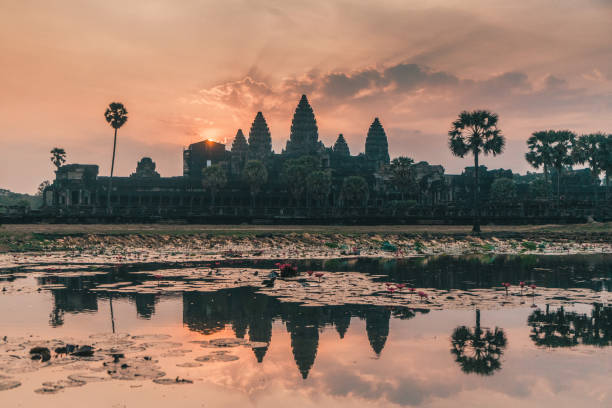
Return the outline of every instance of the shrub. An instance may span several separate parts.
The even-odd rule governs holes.
[[[537,248],[537,244],[533,242],[527,241],[523,242],[521,244],[522,247],[528,250],[536,250]]]

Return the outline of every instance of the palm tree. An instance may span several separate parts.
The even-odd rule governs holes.
[[[37,193],[36,195],[42,196],[45,190],[46,189],[51,185],[50,181],[46,180],[44,180],[44,181],[40,183],[37,189]]]
[[[268,172],[265,166],[261,161],[257,160],[249,160],[245,165],[243,172],[243,176],[245,180],[248,184],[250,189],[252,200],[252,205],[254,206],[255,197],[259,192],[268,179]]]
[[[463,158],[466,154],[471,153],[474,157],[474,165],[475,169],[474,176],[474,217],[473,234],[480,234],[480,214],[479,191],[479,156],[481,153],[485,155],[491,154],[494,156],[502,153],[505,145],[505,139],[501,132],[497,127],[498,115],[485,110],[477,110],[472,112],[464,111],[460,113],[458,119],[452,123],[452,128],[449,132],[449,146],[453,155]]]
[[[574,133],[568,130],[562,130],[558,131],[547,131],[551,133],[551,144],[552,158],[551,163],[557,174],[557,206],[559,206],[560,198],[560,180],[561,174],[564,168],[572,165],[575,163],[572,151],[574,149],[576,136]]]
[[[329,171],[320,170],[310,173],[306,178],[306,184],[309,195],[316,200],[319,206],[323,203],[326,203],[330,192],[331,186],[331,175]]]
[[[56,167],[58,170],[66,161],[66,153],[64,149],[62,148],[55,147],[50,151],[51,155],[50,159],[51,161]]]
[[[214,166],[207,167],[202,170],[202,184],[204,188],[209,189],[211,196],[211,207],[214,207],[216,194],[219,190],[225,186],[227,182],[227,177],[224,169],[219,165],[212,165]]]
[[[552,146],[553,136],[552,131],[537,131],[532,133],[532,135],[527,141],[529,152],[525,154],[525,158],[529,164],[536,169],[542,166],[545,178],[548,182],[550,169],[552,166],[552,156],[553,158]]]
[[[507,339],[503,329],[497,327],[493,330],[480,328],[480,312],[477,308],[476,313],[476,325],[472,330],[466,326],[460,326],[455,328],[451,336],[451,352],[455,357],[456,361],[460,366],[463,372],[468,373],[474,373],[487,376],[492,374],[501,368],[501,364],[500,360],[507,343]]]
[[[414,159],[407,157],[397,157],[391,161],[389,168],[392,183],[400,192],[401,196],[401,200],[405,200],[407,194],[413,191],[416,187],[416,182],[413,169]]]
[[[350,205],[364,205],[367,201],[369,193],[368,185],[366,181],[363,177],[357,176],[350,176],[345,178],[343,183],[342,190],[342,197],[344,202]]]
[[[117,134],[117,130],[124,125],[128,118],[127,111],[122,103],[112,102],[106,110],[104,115],[106,120],[114,130],[114,137],[112,161],[107,196],[107,208],[110,214],[111,212],[111,197],[112,181],[114,169],[114,165],[116,149]]]
[[[602,153],[604,152],[603,146],[606,142],[606,135],[602,133],[594,133],[580,136],[576,141],[576,145],[572,152],[574,162],[580,164],[588,163],[592,175],[597,182],[594,185],[596,190],[595,198],[597,201],[598,197],[597,193],[600,183],[599,177],[603,171],[604,161]]]
[[[608,195],[610,188],[610,179],[612,176],[612,134],[608,134],[601,145],[601,149],[600,153],[601,157],[601,164],[604,174],[605,172],[606,196],[606,200],[608,199]]]

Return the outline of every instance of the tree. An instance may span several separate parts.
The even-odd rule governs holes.
[[[114,130],[114,137],[113,150],[110,175],[107,196],[107,208],[110,214],[111,212],[111,199],[112,181],[114,169],[114,165],[116,149],[117,133],[118,129],[122,127],[126,122],[128,118],[127,111],[122,103],[112,102],[106,110],[104,115],[106,120]]]
[[[211,207],[214,207],[215,203],[216,194],[219,190],[225,186],[227,182],[227,178],[225,170],[219,165],[212,165],[212,166],[203,168],[202,173],[202,186],[210,191],[211,197]]]
[[[480,234],[479,172],[479,156],[481,153],[485,155],[491,154],[495,156],[502,153],[505,145],[505,139],[501,132],[497,127],[498,115],[485,110],[477,110],[472,112],[464,111],[460,113],[458,119],[452,123],[452,128],[449,132],[449,147],[453,155],[463,158],[466,154],[471,153],[474,157],[474,199],[473,208],[474,215],[473,234]]]
[[[44,192],[45,189],[51,185],[50,181],[46,180],[42,182],[41,182],[38,187],[37,190],[37,195],[42,196]]]
[[[504,177],[496,178],[491,185],[490,195],[490,199],[496,201],[506,201],[515,197],[516,193],[516,183],[512,179]]]
[[[572,132],[568,130],[561,130],[559,131],[547,131],[551,133],[551,138],[552,158],[551,162],[552,166],[556,171],[557,181],[557,203],[559,206],[560,196],[560,179],[562,171],[566,166],[570,166],[574,164],[574,158],[572,153],[575,143],[576,135]]]
[[[306,177],[306,184],[309,195],[318,202],[319,207],[322,203],[326,203],[331,187],[331,175],[329,171],[319,170],[311,173]]]
[[[546,180],[549,180],[550,169],[552,166],[553,155],[552,146],[553,138],[552,131],[537,131],[532,133],[532,135],[527,141],[529,152],[525,154],[525,158],[529,164],[536,169],[543,166],[544,175]]]
[[[417,186],[413,169],[414,160],[412,158],[404,157],[397,157],[390,162],[389,171],[391,178],[391,182],[400,192],[402,201],[406,199],[406,195],[414,191]]]
[[[303,156],[298,159],[289,159],[284,164],[282,174],[281,176],[286,184],[288,189],[296,204],[297,207],[307,188],[306,180],[309,174],[313,172],[317,168],[318,162],[313,156]]]
[[[612,134],[608,134],[605,139],[601,145],[601,152],[600,150],[601,158],[601,163],[602,169],[605,174],[606,194],[606,200],[608,199],[608,195],[610,188],[610,179],[612,176]]]
[[[542,199],[549,197],[552,190],[550,181],[549,181],[544,178],[538,178],[531,181],[528,186],[529,192],[530,195],[535,198]]]
[[[600,184],[599,177],[604,170],[605,162],[605,150],[603,146],[606,142],[606,135],[602,133],[581,135],[576,141],[576,144],[572,152],[574,162],[580,164],[587,163],[591,171],[592,176],[598,181],[595,186],[596,190],[595,197],[597,201],[597,190]]]
[[[462,371],[466,373],[474,373],[487,376],[492,374],[501,368],[501,364],[500,360],[507,343],[506,335],[503,330],[497,327],[493,330],[480,328],[480,312],[477,308],[476,313],[476,325],[472,330],[466,326],[460,326],[455,328],[451,336],[451,353],[455,356],[455,360],[460,366]]]
[[[50,159],[51,161],[56,167],[58,170],[66,161],[66,153],[64,149],[62,148],[55,147],[50,151],[51,155]]]
[[[265,185],[268,179],[268,172],[266,168],[262,162],[258,160],[251,160],[246,163],[244,168],[243,173],[244,180],[248,183],[250,190],[252,198],[252,205],[254,205],[254,198],[260,191],[263,185]]]
[[[342,193],[343,201],[348,204],[353,206],[360,205],[364,205],[367,201],[369,193],[368,185],[366,181],[363,177],[357,176],[349,176],[344,179],[342,189]]]

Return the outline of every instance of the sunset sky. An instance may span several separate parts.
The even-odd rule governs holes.
[[[565,127],[580,133],[600,131],[612,132],[612,0],[539,0],[535,1],[459,0],[260,0],[104,0],[4,0],[0,2],[0,117],[4,157],[0,162],[0,187],[20,192],[34,192],[41,181],[55,177],[48,153],[55,146],[66,148],[69,163],[99,163],[101,176],[109,174],[113,133],[102,116],[109,102],[122,101],[130,112],[127,124],[119,132],[116,175],[129,176],[142,156],[151,156],[163,176],[182,175],[182,148],[207,137],[230,144],[238,128],[247,132],[257,111],[262,110],[271,129],[274,150],[279,153],[288,138],[292,114],[302,92],[309,96],[319,125],[320,139],[328,146],[343,132],[353,155],[363,151],[366,132],[374,117],[379,117],[387,133],[391,157],[403,155],[443,165],[448,173],[459,173],[471,160],[451,157],[446,146],[449,124],[462,109],[488,108],[500,115],[500,127],[507,137],[507,150],[501,157],[484,159],[484,165],[524,172],[530,169],[524,161],[525,141],[533,130]]]

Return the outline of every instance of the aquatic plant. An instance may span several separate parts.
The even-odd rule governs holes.
[[[280,276],[284,278],[287,277],[292,277],[297,275],[298,273],[297,267],[293,265],[287,263],[279,264]]]

